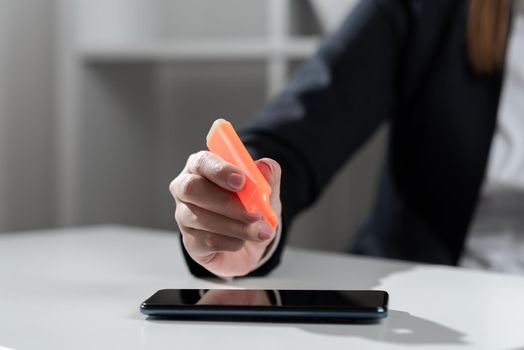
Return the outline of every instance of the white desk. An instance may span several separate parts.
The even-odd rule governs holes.
[[[305,324],[206,323],[171,321],[148,321],[139,311],[139,304],[156,290],[163,288],[195,288],[224,287],[223,283],[199,280],[190,276],[181,257],[177,236],[173,233],[114,226],[27,233],[0,234],[0,349],[236,349],[399,349],[414,348],[435,349],[518,349],[524,347],[524,278],[445,267],[418,265],[290,249],[286,252],[283,263],[270,277],[245,279],[231,283],[238,287],[275,288],[349,288],[358,289],[375,288],[390,291],[390,316],[378,325],[317,325]]]

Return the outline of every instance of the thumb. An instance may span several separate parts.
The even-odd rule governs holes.
[[[257,166],[263,175],[270,186],[272,190],[270,201],[273,208],[278,210],[278,213],[280,213],[280,192],[281,172],[281,168],[279,164],[275,160],[268,158],[262,158],[255,162]]]

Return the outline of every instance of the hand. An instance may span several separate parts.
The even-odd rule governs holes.
[[[190,256],[198,263],[214,274],[225,277],[246,275],[254,268],[275,236],[275,231],[262,217],[260,213],[249,213],[243,206],[235,192],[239,191],[244,186],[245,176],[240,169],[208,151],[201,151],[190,156],[184,169],[170,184],[170,190],[176,202],[175,218],[181,231],[184,245]],[[270,203],[277,216],[281,216],[280,187],[281,168],[277,162],[266,157],[255,162],[272,189]]]

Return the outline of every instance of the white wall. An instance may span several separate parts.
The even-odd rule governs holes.
[[[49,0],[0,0],[0,231],[37,228],[52,226],[54,222],[54,196],[53,173],[54,169],[53,108],[53,2]]]

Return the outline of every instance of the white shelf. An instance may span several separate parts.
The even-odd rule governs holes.
[[[313,54],[320,40],[314,36],[304,38],[292,38],[277,44],[265,38],[249,39],[216,39],[180,40],[150,43],[105,44],[87,45],[80,49],[80,56],[87,62],[97,63],[131,61],[168,61],[172,60],[193,61],[226,60],[262,60],[274,57],[280,57],[286,59],[304,59]]]

